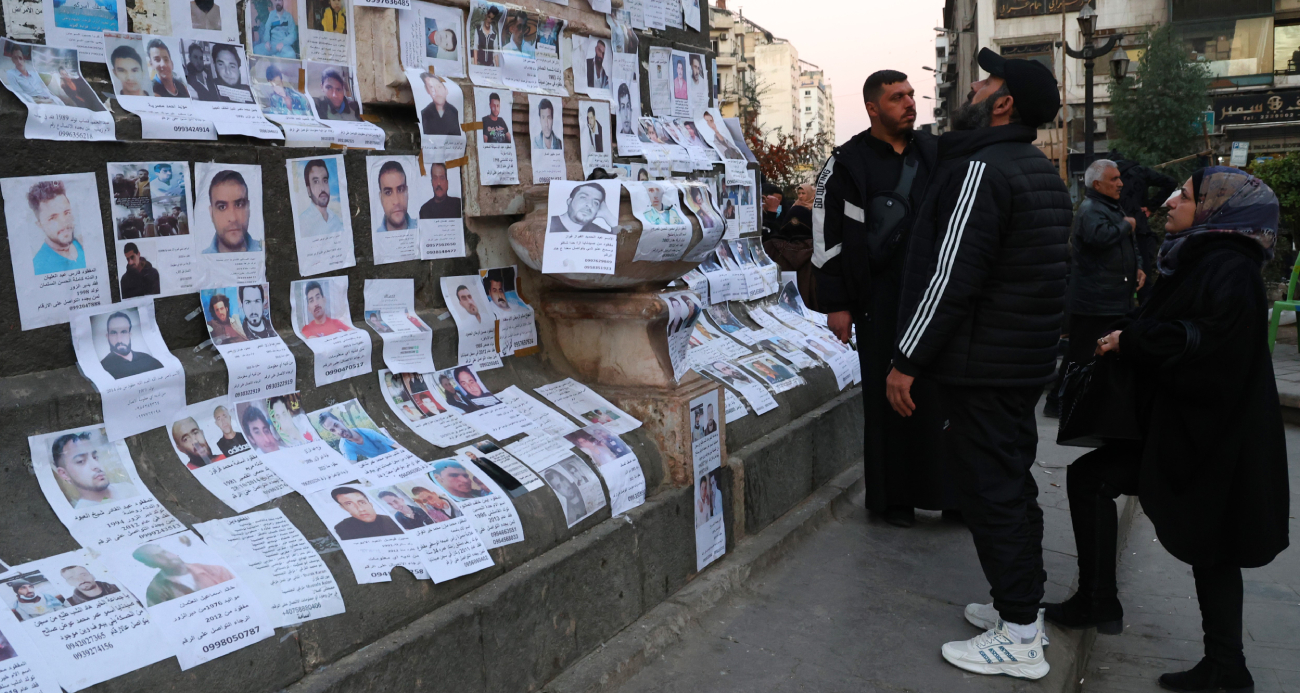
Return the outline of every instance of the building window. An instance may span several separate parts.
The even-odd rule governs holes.
[[[1178,26],[1177,30],[1182,40],[1188,59],[1205,63],[1215,77],[1233,77],[1273,73],[1275,49],[1272,44],[1274,37],[1273,17],[1269,16],[1246,19],[1220,21]],[[1287,61],[1299,46],[1283,47]],[[1287,62],[1282,62],[1278,69],[1286,69]]]
[[[1049,69],[1052,74],[1056,74],[1053,63],[1054,53],[1053,43],[1048,42],[1031,44],[1000,46],[999,51],[1003,56],[1033,60],[1041,63]]]
[[[1300,23],[1283,26],[1278,26],[1274,28],[1273,62],[1274,73],[1281,75],[1293,75],[1300,74]]]

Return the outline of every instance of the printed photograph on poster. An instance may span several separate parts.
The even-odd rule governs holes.
[[[529,93],[529,132],[533,134],[530,139],[531,157],[534,184],[548,183],[553,180],[562,180],[566,178],[566,171],[562,127],[556,112],[556,103],[561,101],[553,97]]]
[[[231,43],[239,42],[238,22],[236,12],[236,0],[169,0],[171,24],[171,35],[177,37]]]
[[[218,289],[208,289],[200,292],[200,299],[208,329],[214,343],[217,347],[254,340],[270,340],[279,338],[270,321],[269,298],[269,285],[265,283]]]
[[[609,172],[612,167],[612,157],[610,137],[608,132],[609,124],[609,103],[603,102],[578,101],[579,117],[580,147],[584,176],[590,176],[593,171],[598,168]]]
[[[430,67],[433,73],[445,77],[465,77],[464,59],[466,44],[463,39],[465,26],[463,11],[459,8],[448,7],[418,0],[410,0],[410,9],[398,9],[398,24],[401,49],[401,64],[407,68],[427,72]]]
[[[266,465],[295,490],[305,495],[347,478],[356,478],[358,472],[317,434],[297,393],[248,401],[235,404],[236,416],[245,439]]]
[[[292,324],[295,332],[315,354],[315,381],[318,386],[371,372],[371,340],[363,330],[356,329],[352,322],[347,296],[348,278],[344,276],[295,281],[291,284]]]
[[[286,495],[292,491],[259,457],[245,438],[234,419],[237,412],[232,400],[222,397],[191,405],[178,413],[169,430],[173,447],[180,459],[206,489],[237,513]]]
[[[561,47],[565,43],[564,36],[565,20],[538,14],[537,40],[535,53],[538,89],[544,93],[563,97],[568,95],[568,90],[565,84],[563,58],[568,52],[568,46]]]
[[[480,0],[471,0],[467,22],[467,41],[469,61],[469,75],[474,84],[488,86],[502,86],[500,69],[501,63],[502,26],[505,18],[505,6]],[[484,112],[481,108],[475,112]]]
[[[85,548],[19,565],[0,577],[0,590],[14,598],[0,616],[0,680],[20,674],[21,658],[35,677],[3,690],[37,692],[29,685],[35,681],[44,684],[49,676],[58,681],[43,693],[58,693],[60,686],[67,691],[78,691],[173,656],[175,650],[164,642],[160,631],[123,580]]]
[[[106,32],[104,37],[109,73],[118,102],[125,109],[140,116],[143,139],[182,139],[215,140],[218,134],[215,126],[201,114],[191,99],[191,94],[177,59],[182,58],[179,39],[166,37],[114,32]]]
[[[317,118],[333,131],[336,143],[353,148],[384,149],[386,136],[381,127],[362,119],[363,110],[357,89],[355,69],[343,62],[318,62],[303,60],[305,87],[311,99]]]
[[[666,328],[668,350],[675,379],[680,380],[690,369],[690,362],[687,356],[689,341],[693,333],[694,326],[702,311],[700,307],[701,299],[688,291],[660,294],[660,300],[665,304],[668,319]]]
[[[370,489],[371,497],[400,524],[423,561],[430,578],[437,583],[482,570],[495,564],[470,520],[422,474],[392,485]]]
[[[345,612],[343,598],[334,577],[314,547],[278,507],[231,517],[194,524],[194,528],[212,550],[216,551],[249,586],[269,617],[273,627],[288,627],[304,622]]]
[[[350,23],[352,11],[349,0],[297,0],[300,4],[298,17],[301,36],[301,54],[303,59],[342,64],[351,63]]]
[[[500,486],[472,463],[462,458],[449,458],[433,461],[428,477],[432,481],[454,501],[469,518],[487,548],[497,548],[525,540],[523,528],[514,505]]]
[[[699,117],[709,105],[710,88],[707,69],[704,64],[704,55],[696,53],[688,53],[687,58],[689,69],[688,92],[688,100],[690,107],[690,113],[687,117]],[[698,19],[698,7],[695,12]]]
[[[512,355],[517,351],[538,346],[534,308],[525,303],[518,292],[517,266],[513,266],[483,269],[479,271],[483,287],[498,322],[499,342],[499,350],[502,355]]]
[[[549,400],[559,408],[580,421],[601,424],[615,434],[625,434],[641,426],[641,422],[617,407],[585,385],[567,377],[567,379],[535,388],[535,392]]]
[[[572,527],[606,506],[605,494],[599,479],[587,464],[575,456],[571,456],[540,471],[540,475],[554,493],[563,510],[567,526]]]
[[[437,376],[433,373],[394,373],[385,369],[379,373],[380,384],[389,408],[398,416],[402,418],[414,432],[435,445],[445,448],[479,437],[484,434],[462,419],[458,413],[451,411],[442,392],[435,396],[432,390],[436,388]]]
[[[346,193],[348,189],[342,154],[316,158],[286,159],[299,269],[301,276],[310,276],[355,266],[351,217]]]
[[[304,496],[338,543],[350,563],[358,584],[371,584],[392,581],[391,571],[399,566],[406,568],[417,579],[425,579],[429,577],[423,561],[411,540],[391,517],[382,513],[366,492],[366,486],[356,482],[332,485]]]
[[[501,362],[496,339],[496,317],[484,293],[481,278],[477,275],[445,276],[439,279],[444,300],[457,326],[458,338],[458,362],[475,366],[480,369],[501,367]]]
[[[702,259],[717,247],[725,231],[725,223],[714,205],[711,193],[705,184],[687,182],[684,188],[686,205],[694,214],[701,227],[702,239],[689,249],[683,259],[690,261]]]
[[[659,117],[672,115],[673,100],[672,95],[672,79],[671,75],[672,49],[667,46],[650,46],[648,50],[648,68],[647,75],[649,90],[651,112],[653,116]],[[652,0],[646,6],[653,6],[657,4]]]
[[[694,333],[690,340],[692,347],[707,347],[707,350],[699,349],[701,353],[716,353],[717,357],[723,359],[733,359],[753,353],[752,349],[733,339],[712,324],[708,313],[704,313],[700,319],[696,321]]]
[[[585,181],[554,181],[549,185],[548,200],[549,219],[545,236],[542,273],[579,273],[614,274],[617,248],[618,222],[618,208],[621,183],[617,179]]]
[[[507,6],[507,11],[502,26],[502,48],[500,54],[501,80],[507,87],[532,91],[539,91],[537,71],[536,49],[539,14],[518,6]]]
[[[251,58],[250,74],[255,97],[266,116],[295,116],[315,121],[314,113],[306,95],[298,91],[301,69],[301,62],[293,59],[255,56]]]
[[[614,87],[616,99],[615,121],[617,149],[620,156],[638,156],[642,154],[641,143],[637,133],[641,111],[639,80],[639,70],[635,70],[621,80],[617,80]]]
[[[412,279],[367,279],[364,288],[364,319],[368,327],[380,335],[383,345],[384,364],[395,373],[415,373],[430,372],[435,369],[432,357],[432,329],[416,314]]]
[[[45,27],[45,39],[48,45],[71,48],[79,52],[82,60],[97,63],[104,62],[103,31],[127,31],[128,27],[125,3],[120,1],[100,0],[93,2],[57,2],[53,0],[41,0]]]
[[[776,393],[784,392],[804,383],[793,368],[781,362],[774,356],[764,353],[759,353],[737,359],[736,363],[749,371]]]
[[[467,423],[497,440],[504,440],[530,429],[530,422],[521,414],[495,396],[471,366],[460,366],[433,374],[437,386],[432,392],[444,407],[460,414]]]
[[[735,365],[726,361],[719,360],[709,364],[703,364],[697,365],[696,370],[727,386],[734,388],[756,413],[761,415],[777,407],[777,403],[769,391]]]
[[[153,295],[172,295],[192,292],[194,288],[194,252],[189,223],[191,212],[188,163],[182,161],[157,162],[109,163],[107,169],[112,202],[110,208],[118,257],[119,285],[122,299]]]
[[[673,50],[671,56],[671,72],[672,76],[671,87],[671,113],[667,114],[676,117],[687,118],[691,117],[690,98],[688,76],[689,71],[687,66],[688,54],[682,51]]]
[[[611,97],[613,54],[608,39],[574,34],[572,38],[572,51],[574,86],[575,92],[587,95],[594,99],[609,101]]]
[[[472,445],[456,450],[487,474],[512,498],[523,495],[542,486],[543,482],[529,467],[492,441],[480,440]]]
[[[411,68],[406,71],[413,95],[422,133],[422,148],[433,161],[449,161],[465,156],[466,135],[461,129],[464,100],[463,92],[459,85],[449,79],[431,73],[426,69]]]
[[[418,459],[378,427],[355,398],[311,413],[307,416],[321,439],[349,461],[355,463],[362,477],[374,483],[387,483],[419,472],[427,467],[426,463]]]
[[[51,106],[85,111],[81,116],[85,120],[90,113],[106,113],[105,107],[81,74],[79,64],[80,56],[77,50],[19,43],[8,39],[0,39],[3,44],[3,57],[0,61],[0,81],[23,102],[29,106]],[[112,129],[111,124],[108,129],[111,138]],[[90,118],[99,122],[103,118]]]
[[[609,492],[612,516],[619,516],[644,503],[646,492],[645,478],[637,456],[619,437],[600,425],[592,424],[581,430],[564,437],[590,458],[603,478]]]
[[[718,402],[720,389],[715,389],[690,401],[689,408],[692,425],[692,448],[697,562],[698,571],[725,553],[725,535],[724,502],[720,488],[721,446],[721,435],[715,412]]]
[[[443,163],[434,161],[428,164],[428,183],[433,194],[418,209],[421,238],[421,258],[426,260],[465,256],[465,251],[461,178],[463,167],[449,168]]]
[[[690,222],[681,212],[680,194],[676,186],[668,182],[635,182],[629,181],[624,183],[624,188],[628,191],[634,216],[642,222],[642,232],[633,260],[638,261],[669,261],[681,259],[689,243],[694,230]]]
[[[270,323],[270,284],[254,284],[202,290],[199,297],[210,336],[227,367],[229,380],[228,392],[231,398],[238,401],[292,393],[296,391],[296,358]]]
[[[715,150],[723,159],[738,160],[745,160],[744,156],[733,142],[730,133],[723,124],[722,116],[716,107],[704,110],[702,118],[695,121],[705,142]]]
[[[518,184],[518,168],[511,130],[510,117],[513,107],[513,92],[507,89],[498,89],[475,87],[475,113],[483,114],[480,120],[482,127],[480,136],[476,138],[479,158],[480,185]]]
[[[132,546],[124,546],[104,554],[103,561],[133,595],[141,596],[152,621],[162,633],[164,641],[174,650],[181,669],[186,670],[274,636],[274,629],[264,609],[248,584],[235,574],[220,555],[208,547],[191,530]],[[200,609],[206,618],[192,618]]]
[[[262,172],[260,165],[232,164],[209,162],[195,162],[196,192],[195,214],[192,236],[198,269],[196,287],[201,288],[215,288],[233,285],[265,282],[265,268]]]
[[[305,0],[250,0],[247,4],[246,25],[248,29],[248,44],[252,46],[252,54],[280,58],[297,59],[301,58],[298,19],[298,3]]]
[[[74,539],[82,546],[100,551],[107,547],[184,530],[184,526],[160,504],[140,478],[123,439],[110,440],[104,426],[95,425],[28,437],[34,473],[45,498]]]
[[[71,310],[111,303],[109,275],[97,186],[94,173],[69,174],[0,179],[0,193],[3,197],[6,225],[21,326],[25,330],[68,322]]]
[[[375,264],[386,264],[420,259],[421,245],[420,225],[417,217],[411,213],[417,211],[431,195],[428,179],[420,174],[418,157],[411,155],[367,157],[367,176],[371,227],[372,250]]]
[[[80,309],[72,313],[70,321],[74,348],[82,374],[93,383],[101,396],[105,426],[112,439],[124,438],[168,423],[171,414],[185,406],[185,375],[180,362],[167,348],[155,320],[153,298],[139,298],[107,306]]]

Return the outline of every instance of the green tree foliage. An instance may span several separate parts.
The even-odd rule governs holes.
[[[1281,221],[1274,260],[1265,268],[1266,281],[1289,281],[1290,271],[1295,259],[1294,236],[1300,217],[1300,154],[1292,153],[1284,156],[1266,160],[1256,159],[1251,166],[1251,172],[1265,182],[1274,192],[1279,200]]]
[[[1111,111],[1117,135],[1111,142],[1111,148],[1120,150],[1126,157],[1149,166],[1192,155],[1204,148],[1203,134],[1196,126],[1209,103],[1208,88],[1212,77],[1206,65],[1186,60],[1186,51],[1167,25],[1147,35],[1146,47],[1136,69],[1136,74],[1110,83]],[[1194,168],[1194,161],[1167,171],[1176,177]]]

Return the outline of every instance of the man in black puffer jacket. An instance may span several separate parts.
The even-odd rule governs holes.
[[[984,48],[978,62],[991,76],[974,84],[968,102],[953,114],[954,131],[939,140],[939,158],[910,240],[904,276],[897,349],[887,383],[889,402],[903,417],[920,407],[935,406],[943,410],[945,444],[953,459],[963,511],[994,600],[993,605],[968,605],[967,620],[991,630],[976,638],[944,644],[942,654],[950,663],[969,671],[1037,679],[1047,674],[1039,609],[1046,577],[1042,560],[1043,517],[1031,471],[1038,437],[1033,410],[1045,384],[1053,379],[1064,297],[1071,200],[1053,164],[1033,145],[1038,125],[1053,120],[1059,107],[1057,82],[1040,62],[1005,58]],[[939,401],[912,401],[911,381],[922,372],[940,383]]]

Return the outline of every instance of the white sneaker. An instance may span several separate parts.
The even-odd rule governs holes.
[[[980,674],[1001,675],[1033,680],[1043,678],[1051,669],[1044,656],[1043,643],[1043,619],[1041,614],[1037,623],[1039,630],[1037,636],[1030,643],[1020,643],[1010,635],[1005,623],[999,619],[996,627],[967,641],[955,641],[947,643],[941,648],[942,656],[950,663],[964,670]]]
[[[1000,618],[999,612],[994,608],[992,603],[985,604],[971,603],[965,609],[964,615],[967,621],[981,630],[990,630],[996,628]],[[1042,638],[1044,647],[1051,645],[1047,634],[1043,631]],[[1039,612],[1040,622],[1043,618],[1044,610],[1040,608]]]

